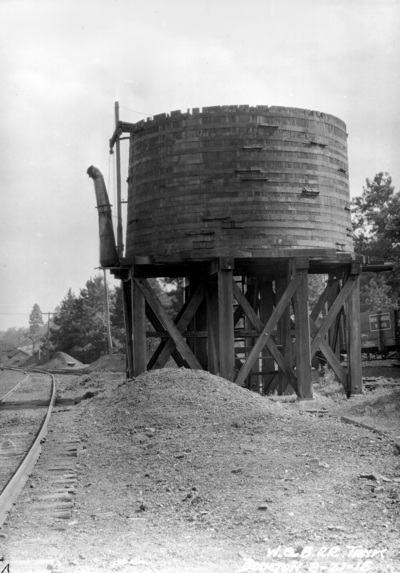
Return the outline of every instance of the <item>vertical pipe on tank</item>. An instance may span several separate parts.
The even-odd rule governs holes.
[[[120,261],[123,254],[123,235],[122,224],[121,201],[121,175],[120,152],[120,144],[119,135],[116,138],[116,162],[117,184],[117,241],[118,257]],[[115,102],[115,123],[116,129],[118,129],[119,117],[119,102]]]

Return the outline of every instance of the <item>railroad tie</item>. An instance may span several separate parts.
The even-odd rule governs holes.
[[[75,486],[77,483],[77,462],[79,439],[72,439],[54,443],[48,442],[47,441],[45,455],[41,457],[36,467],[42,476],[47,476],[44,478],[45,484],[45,488],[35,496],[31,503],[30,509],[33,519],[46,527],[53,529],[65,529],[65,526],[61,524],[58,520],[68,521],[71,517],[75,502]],[[54,519],[59,522],[54,523]]]

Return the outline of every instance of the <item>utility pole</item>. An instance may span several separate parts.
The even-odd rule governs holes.
[[[113,356],[112,341],[111,333],[110,318],[109,301],[108,288],[106,278],[106,269],[101,267],[97,267],[96,269],[103,270],[104,276],[105,301],[106,311],[106,316],[107,332],[108,340],[109,356],[111,357]]]

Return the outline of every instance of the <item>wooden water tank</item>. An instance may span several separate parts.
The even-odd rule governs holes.
[[[346,126],[340,119],[324,113],[296,108],[257,106],[217,106],[159,115],[134,124],[130,140],[128,191],[127,257],[138,255],[156,255],[192,252],[206,256],[250,256],[254,253],[279,248],[327,248],[348,252],[353,252],[350,217]]]

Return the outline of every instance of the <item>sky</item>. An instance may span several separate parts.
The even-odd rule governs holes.
[[[119,101],[121,120],[133,123],[155,114],[197,107],[238,104],[291,106],[320,111],[337,116],[347,124],[351,197],[361,194],[366,179],[381,171],[390,173],[397,192],[400,188],[400,2],[393,0],[0,0],[0,332],[10,327],[29,327],[29,315],[36,302],[43,312],[52,312],[71,288],[76,295],[98,271],[99,261],[98,221],[93,182],[85,172],[92,163],[103,173],[112,204],[116,205],[115,156],[109,155],[108,142],[114,130],[114,104]],[[121,142],[123,199],[126,195],[128,142]]]

